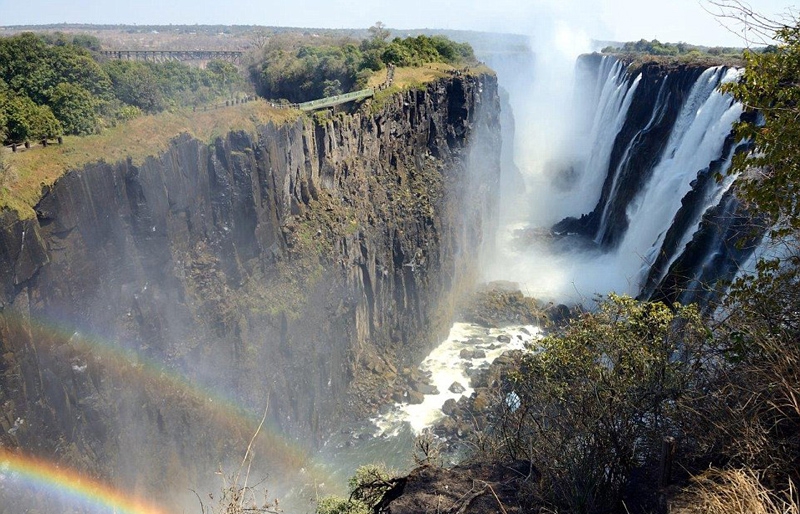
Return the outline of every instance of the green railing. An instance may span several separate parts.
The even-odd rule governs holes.
[[[371,88],[325,98],[319,99],[297,104],[297,106],[300,110],[307,111],[325,108],[335,106],[341,104],[374,96],[374,89]]]

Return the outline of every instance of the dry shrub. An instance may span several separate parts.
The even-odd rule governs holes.
[[[797,484],[800,479],[800,319],[800,261],[791,261],[789,266],[772,263],[761,263],[758,277],[739,282],[732,292],[727,307],[729,315],[718,331],[718,337],[726,348],[715,381],[707,391],[698,391],[697,403],[689,407],[697,410],[709,425],[705,430],[696,430],[695,437],[706,440],[730,465],[764,471],[762,481],[772,487],[779,487],[788,479]]]
[[[800,514],[797,492],[790,481],[788,488],[781,493],[773,492],[762,485],[756,472],[750,469],[741,469],[725,470],[711,469],[692,479],[692,484],[679,494],[668,511],[673,514]]]

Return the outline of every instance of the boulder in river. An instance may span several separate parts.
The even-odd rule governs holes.
[[[422,394],[429,395],[434,395],[439,394],[438,389],[434,386],[424,382],[415,382],[413,385],[413,389],[418,392]]]
[[[408,393],[408,403],[413,404],[419,404],[423,403],[424,399],[424,394],[414,390],[410,390]]]
[[[449,388],[447,389],[451,392],[457,394],[463,393],[465,391],[465,387],[461,384],[458,382],[453,382]]]
[[[456,400],[451,398],[446,401],[442,406],[441,411],[447,416],[451,416],[454,412],[457,406]]]

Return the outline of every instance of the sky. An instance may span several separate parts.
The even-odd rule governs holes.
[[[72,23],[135,24],[233,24],[333,28],[365,28],[380,20],[389,27],[398,29],[431,28],[480,30],[519,33],[534,36],[551,23],[560,23],[592,39],[621,41],[658,39],[663,42],[685,42],[715,46],[744,46],[735,26],[726,28],[702,7],[710,0],[255,0],[140,0],[136,1],[64,0],[0,0],[0,26],[30,24]],[[751,5],[761,13],[776,17],[796,4],[789,0],[759,0]]]

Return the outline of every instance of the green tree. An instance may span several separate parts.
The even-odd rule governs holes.
[[[98,125],[97,112],[98,100],[88,91],[75,83],[60,83],[49,92],[49,103],[55,116],[61,123],[66,134],[84,135],[93,133]]]
[[[159,86],[157,78],[147,65],[141,62],[125,61],[110,61],[104,65],[104,69],[108,74],[113,84],[115,94],[124,103],[137,107],[146,112],[153,113],[163,110],[166,106],[166,102]]]
[[[6,115],[6,106],[8,101],[10,100],[11,94],[4,80],[0,77],[0,141],[5,141],[6,139],[7,124]]]
[[[13,96],[6,104],[7,141],[18,142],[41,139],[47,137],[53,137],[61,133],[61,125],[55,117],[49,107],[36,105],[30,98],[23,96]]]
[[[219,91],[228,92],[233,87],[241,83],[242,79],[241,75],[235,65],[226,61],[212,60],[206,66],[205,71],[214,87]]]
[[[777,32],[776,39],[779,43],[772,51],[763,53],[747,51],[744,56],[746,64],[740,81],[724,85],[723,89],[730,93],[752,113],[758,113],[737,124],[736,136],[752,141],[752,151],[735,155],[730,173],[745,172],[738,185],[744,197],[757,206],[758,211],[769,216],[784,233],[797,231],[800,227],[800,125],[797,121],[800,117],[800,26],[785,27]]]
[[[387,40],[391,34],[384,23],[378,20],[374,25],[369,28],[370,38],[368,41],[368,48],[380,48],[385,45]]]
[[[524,357],[518,372],[514,373],[499,402],[499,412],[491,436],[505,458],[529,460],[542,475],[537,494],[539,504],[548,505],[556,511],[581,513],[606,512],[617,506],[623,490],[635,470],[651,470],[657,465],[663,436],[679,436],[683,430],[678,404],[703,376],[703,355],[709,335],[694,307],[678,307],[673,311],[663,304],[638,302],[630,298],[612,295],[593,312],[586,313],[573,321],[562,334],[548,336],[541,341],[541,351]]]
[[[397,479],[383,465],[369,464],[358,468],[353,476],[349,479],[348,483],[350,490],[350,499],[333,496],[329,496],[321,499],[317,504],[316,514],[367,514],[374,511],[386,492],[396,485]]]

